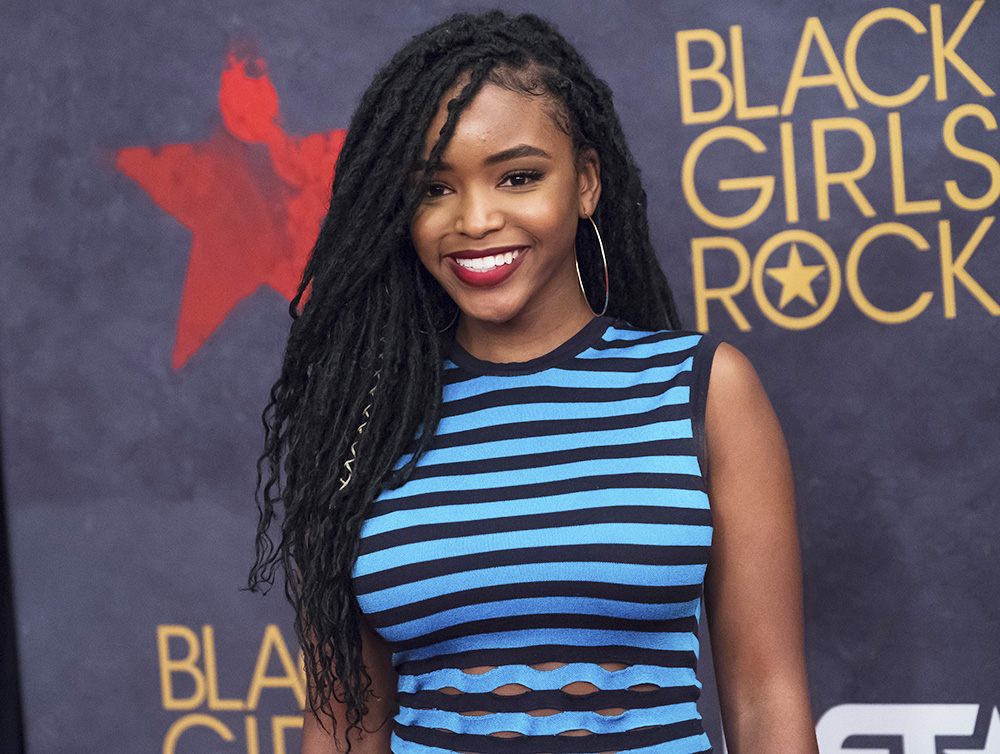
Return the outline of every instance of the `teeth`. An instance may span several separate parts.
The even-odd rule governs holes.
[[[480,257],[465,259],[460,258],[456,260],[459,265],[466,269],[484,272],[492,270],[499,266],[506,264],[510,264],[518,257],[519,251],[513,251],[500,254],[493,256]]]

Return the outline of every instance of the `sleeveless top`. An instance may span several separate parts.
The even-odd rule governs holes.
[[[602,316],[550,354],[524,363],[496,364],[477,360],[458,346],[444,366],[443,415],[432,443],[406,484],[379,495],[363,527],[353,583],[358,602],[372,627],[389,643],[400,683],[391,746],[396,754],[486,753],[491,754],[592,754],[627,751],[654,754],[693,754],[711,751],[697,708],[698,616],[713,527],[701,461],[704,406],[714,342],[697,333],[641,330]]]

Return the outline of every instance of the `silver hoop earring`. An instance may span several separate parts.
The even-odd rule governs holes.
[[[602,316],[607,312],[610,287],[608,266],[604,246],[598,229],[595,222],[591,216],[586,217],[591,223],[596,234],[602,258],[605,275],[605,295],[604,304],[600,312],[594,312],[592,307],[590,307],[589,300],[583,282],[577,257],[575,261],[581,292],[595,316]]]
[[[460,311],[456,306],[456,311],[454,316],[451,321],[442,328],[437,331],[438,335],[448,331],[454,326],[458,319]],[[427,334],[427,332],[418,327],[418,331],[424,334]]]
[[[445,327],[438,331],[439,334],[443,333],[449,330],[454,326],[458,319],[461,310],[456,307],[456,311],[453,318]]]

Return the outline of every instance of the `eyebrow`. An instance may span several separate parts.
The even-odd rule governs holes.
[[[533,156],[547,158],[551,157],[548,153],[537,147],[525,144],[522,144],[515,147],[491,155],[484,160],[484,164],[491,165],[500,163],[523,157]]]
[[[522,144],[517,146],[504,150],[486,157],[484,161],[484,165],[493,165],[524,157],[538,157],[551,159],[551,155],[545,151],[537,147],[526,144]],[[452,169],[451,164],[443,161],[438,164],[438,168],[446,171]],[[414,167],[418,171],[423,171],[425,167],[425,161],[419,160]]]

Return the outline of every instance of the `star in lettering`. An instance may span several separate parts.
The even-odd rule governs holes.
[[[1000,712],[997,707],[994,707],[992,713],[983,749],[947,749],[943,750],[943,754],[1000,754]]]
[[[787,265],[783,268],[770,268],[766,270],[768,275],[781,283],[782,287],[779,308],[784,309],[794,298],[801,298],[816,308],[818,303],[812,288],[812,281],[825,269],[825,265],[803,265],[797,246],[794,242],[790,251]]]
[[[286,134],[280,125],[279,100],[262,60],[240,60],[231,52],[221,76],[219,103],[222,122],[209,141],[166,145],[160,148],[130,147],[117,151],[116,166],[147,192],[154,202],[193,232],[172,360],[173,369],[179,369],[199,349],[239,302],[266,284],[289,300],[293,297],[328,203],[335,162],[343,143],[345,130],[334,130],[302,137]]]

